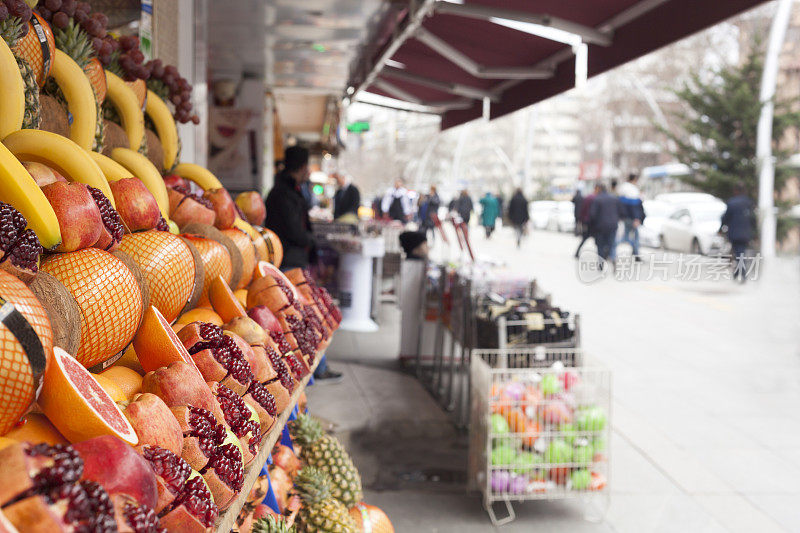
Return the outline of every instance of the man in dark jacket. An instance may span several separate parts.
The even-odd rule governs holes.
[[[580,216],[582,205],[584,201],[584,197],[579,186],[576,191],[571,200],[574,205],[574,209],[575,229],[574,228],[575,235],[582,235],[583,231],[582,225],[583,226]]]
[[[720,231],[726,230],[727,236],[731,244],[734,263],[734,279],[739,278],[743,284],[746,278],[745,255],[750,241],[753,237],[755,216],[752,202],[746,193],[746,189],[743,183],[738,183],[734,189],[734,196],[727,201],[727,208],[722,217]]]
[[[455,211],[459,214],[463,221],[468,224],[470,220],[472,212],[474,208],[473,203],[465,188],[455,200],[454,207]]]
[[[338,188],[333,199],[334,208],[333,213],[334,219],[338,219],[344,215],[351,214],[358,216],[358,209],[360,205],[360,193],[357,187],[344,175],[338,173],[333,175],[337,182]]]
[[[615,196],[608,193],[605,185],[600,185],[599,192],[592,202],[590,208],[589,223],[592,228],[600,257],[604,260],[611,258],[612,249],[616,236],[617,229],[620,218],[620,210],[619,199]]]
[[[590,211],[592,203],[600,190],[600,186],[598,183],[595,187],[593,192],[582,199],[581,206],[576,219],[580,221],[582,233],[581,237],[581,241],[575,252],[575,258],[578,258],[582,247],[589,238],[593,236],[593,230],[590,221]]]
[[[508,209],[508,217],[516,233],[517,247],[520,247],[523,234],[524,234],[525,226],[529,219],[528,203],[523,194],[521,188],[516,188],[515,192],[509,202]]]

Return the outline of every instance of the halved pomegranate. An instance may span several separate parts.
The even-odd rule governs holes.
[[[184,433],[184,442],[182,457],[191,467],[199,472],[207,483],[219,508],[223,510],[228,507],[237,493],[241,490],[243,482],[243,467],[242,454],[238,440],[230,430],[217,422],[213,414],[208,410],[191,406],[180,406],[171,408]]]
[[[277,378],[289,394],[294,390],[295,382],[290,369],[282,357],[275,351],[267,347],[265,350],[271,366],[277,374]]]
[[[226,420],[231,429],[240,441],[245,465],[249,464],[255,457],[259,451],[261,438],[260,422],[255,410],[246,403],[243,399],[230,389],[218,383],[209,384],[220,404]]]
[[[33,276],[38,272],[38,265],[40,256],[43,250],[38,238],[32,229],[27,229],[27,220],[22,214],[9,204],[0,202],[0,268],[8,271],[27,282],[32,280]]]
[[[111,251],[117,248],[121,240],[124,233],[124,227],[121,217],[109,200],[102,191],[88,185],[88,189],[100,212],[105,230],[101,233],[101,237],[94,246],[107,251]]]
[[[224,335],[222,328],[211,323],[199,322],[193,322],[183,327],[177,334],[188,351],[205,380],[219,382],[242,396],[254,378],[250,365],[241,350],[230,336]]]
[[[117,530],[121,533],[166,533],[167,531],[160,523],[159,518],[155,511],[147,506],[141,505],[135,500],[129,496],[120,494],[113,497],[113,506],[115,513]]]
[[[79,454],[71,446],[39,444],[16,443],[0,450],[0,505],[4,505],[26,495],[50,492],[51,489],[78,481],[83,473],[84,464]]]
[[[203,478],[194,471],[183,486],[183,488],[166,512],[161,517],[161,525],[169,531],[173,531],[185,533],[211,532],[219,514],[219,510],[206,483]]]
[[[262,382],[271,379],[275,377],[274,373],[269,365],[263,346],[258,345],[252,346],[246,342],[243,338],[236,334],[229,331],[225,331],[225,335],[231,338],[242,353],[249,365],[255,380]]]
[[[263,383],[256,381],[252,381],[247,391],[243,398],[257,413],[260,423],[260,427],[262,434],[266,434],[271,428],[276,418],[280,412],[275,398]]]

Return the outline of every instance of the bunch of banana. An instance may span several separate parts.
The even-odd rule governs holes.
[[[86,150],[71,140],[60,135],[42,130],[35,130],[23,129],[15,132],[4,138],[2,142],[9,151],[21,161],[32,161],[39,162],[57,170],[68,180],[79,182],[98,189],[108,198],[111,203],[115,208],[114,197],[102,171]]]
[[[123,166],[112,159],[98,152],[91,151],[89,154],[97,165],[98,165],[109,183],[121,180],[127,178],[135,177],[130,171]]]
[[[179,149],[179,142],[178,133],[175,121],[171,112],[165,102],[152,90],[148,90],[146,100],[145,111],[152,121],[156,129],[157,134],[161,143],[164,155],[163,167],[167,172],[175,165]]]
[[[116,148],[112,150],[112,159],[142,181],[147,188],[154,196],[164,218],[169,220],[169,200],[165,184],[160,172],[147,157],[134,150],[125,148]]]
[[[11,50],[3,39],[0,40],[0,139],[21,128],[25,112],[25,88],[17,62]]]
[[[69,138],[82,148],[86,150],[91,150],[95,139],[98,116],[97,115],[97,102],[90,82],[83,70],[70,56],[56,48],[55,58],[51,71],[51,75],[61,90],[67,102],[68,110],[72,116]]]
[[[223,188],[223,186],[214,174],[207,169],[199,165],[192,163],[180,163],[173,169],[173,173],[181,177],[194,182],[204,190]]]
[[[106,70],[107,91],[106,100],[112,104],[117,111],[121,121],[121,125],[127,136],[130,149],[137,150],[141,147],[144,136],[144,116],[137,97],[133,90],[120,78],[115,74]]]

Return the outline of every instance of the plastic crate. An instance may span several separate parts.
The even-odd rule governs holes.
[[[501,525],[515,519],[512,502],[581,498],[585,501],[587,518],[603,516],[608,505],[611,407],[611,372],[603,367],[585,360],[578,349],[527,349],[473,350],[470,368],[471,375],[469,476],[471,487],[482,491],[484,507],[495,525]],[[508,516],[498,519],[493,508],[496,502],[504,502]],[[561,360],[570,359],[584,362],[582,366],[564,366]]]

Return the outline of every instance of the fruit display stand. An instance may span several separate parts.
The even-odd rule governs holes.
[[[278,442],[292,412],[297,405],[300,396],[304,391],[316,368],[324,354],[327,342],[317,354],[310,374],[302,379],[300,385],[293,391],[289,405],[277,419],[271,430],[263,437],[260,450],[255,459],[245,470],[243,488],[230,507],[219,516],[215,529],[219,533],[226,533],[232,530],[236,524],[237,517],[248,499],[250,491],[258,478],[272,451],[274,445]]]
[[[589,360],[582,367],[567,367],[560,361],[570,358],[583,360],[583,356],[574,349],[522,348],[502,350],[473,350],[471,362],[471,404],[468,476],[470,487],[483,493],[483,505],[494,525],[498,526],[515,520],[513,502],[578,498],[585,504],[586,519],[601,519],[607,510],[609,499],[609,445],[611,402],[611,372]],[[498,519],[493,506],[500,501],[505,504],[507,515]]]

